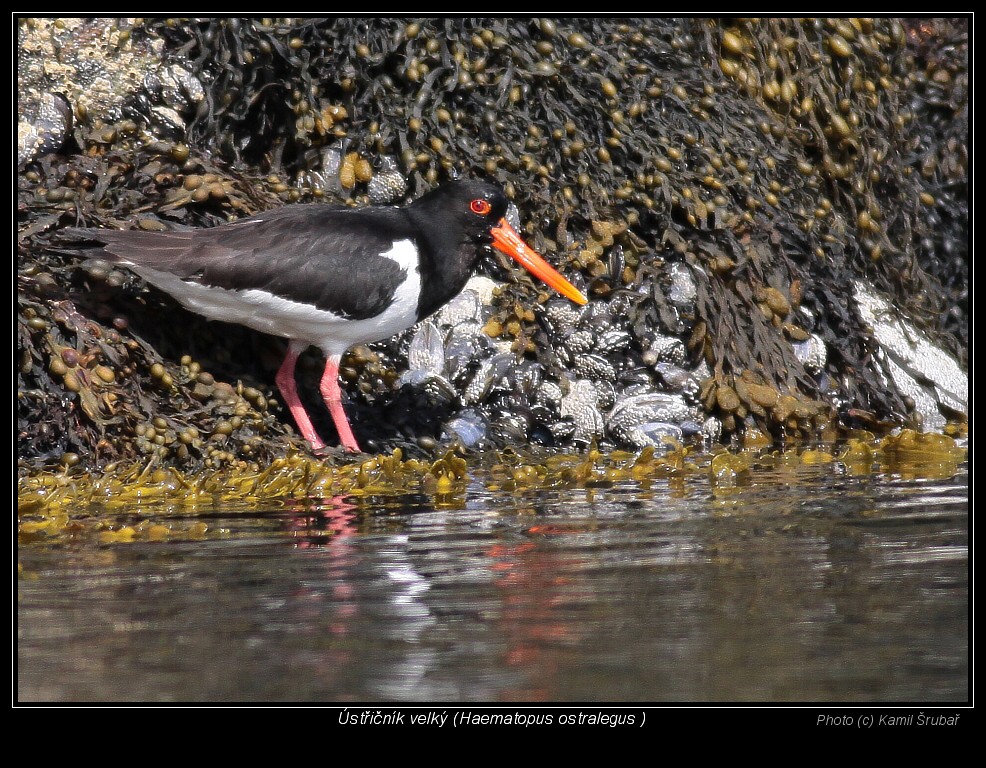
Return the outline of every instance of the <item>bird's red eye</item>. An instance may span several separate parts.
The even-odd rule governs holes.
[[[491,210],[491,205],[486,199],[474,199],[470,204],[471,211],[476,214],[486,216]]]

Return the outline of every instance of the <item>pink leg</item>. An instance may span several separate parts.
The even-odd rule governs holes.
[[[298,396],[294,373],[297,360],[301,353],[306,349],[306,345],[290,342],[287,354],[275,377],[275,381],[285,401],[305,440],[309,442],[314,450],[320,449],[325,445],[318,436],[305,409]]]
[[[338,376],[340,357],[328,355],[326,359],[326,364],[320,384],[320,391],[334,421],[341,443],[346,450],[353,452],[361,452],[353,434],[346,415],[341,405],[341,393],[338,382]]]

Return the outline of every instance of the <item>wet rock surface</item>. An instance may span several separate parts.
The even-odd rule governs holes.
[[[162,38],[145,34],[141,20],[130,18],[106,19],[61,18],[57,19],[23,19],[18,27],[18,163],[22,166],[36,156],[58,150],[73,132],[80,147],[91,141],[101,144],[114,143],[116,130],[112,124],[127,118],[146,140],[183,137],[188,118],[205,98],[205,91],[197,76],[168,52]]]
[[[516,204],[517,230],[592,298],[585,308],[574,307],[492,256],[462,294],[426,322],[397,338],[349,351],[340,370],[355,431],[367,450],[426,454],[455,440],[472,449],[523,444],[570,451],[590,444],[659,449],[673,442],[724,440],[749,428],[779,438],[810,439],[854,426],[940,425],[965,413],[968,322],[967,21],[838,20],[565,20],[227,19],[212,20],[20,20],[18,44],[18,437],[22,468],[147,458],[185,468],[259,465],[301,445],[272,385],[284,342],[195,317],[127,272],[64,252],[58,232],[69,225],[164,228],[214,225],[278,205],[317,200],[348,205],[403,202],[456,175],[488,176],[504,185]],[[310,351],[298,366],[310,411],[318,413],[318,356]],[[880,328],[897,337],[921,334],[921,352],[901,352]],[[882,324],[871,316],[887,301],[903,316]],[[334,441],[327,413],[315,426]],[[936,372],[949,358],[947,384]]]

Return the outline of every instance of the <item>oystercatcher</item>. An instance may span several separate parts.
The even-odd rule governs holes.
[[[502,189],[488,182],[461,179],[439,187],[404,207],[338,208],[320,204],[287,206],[214,228],[161,232],[77,229],[70,234],[103,245],[98,257],[123,265],[191,310],[211,319],[240,324],[289,339],[288,352],[274,379],[304,438],[317,450],[324,446],[298,396],[295,374],[296,360],[311,345],[317,346],[327,359],[319,387],[345,450],[360,451],[341,403],[338,369],[341,357],[351,345],[389,338],[433,313],[463,288],[487,244],[515,259],[541,280],[575,302],[585,305],[587,298],[531,249],[504,219],[509,203]]]

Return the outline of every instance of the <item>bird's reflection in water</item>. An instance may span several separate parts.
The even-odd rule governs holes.
[[[292,515],[287,518],[289,530],[298,549],[323,548],[335,553],[341,552],[350,545],[348,541],[357,531],[357,506],[348,501],[346,496],[334,496],[329,498],[307,499],[297,503]]]

